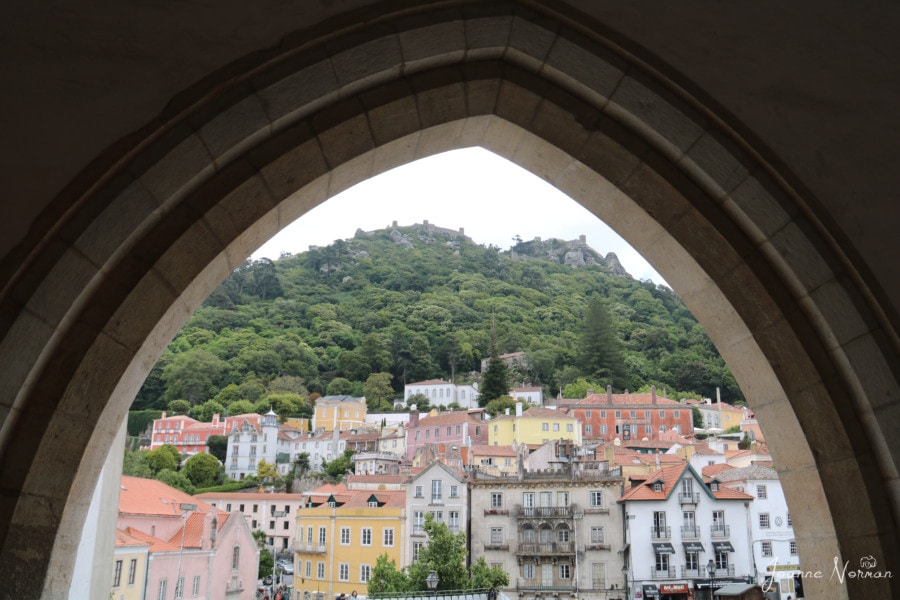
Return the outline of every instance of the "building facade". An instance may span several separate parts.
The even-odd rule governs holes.
[[[628,546],[626,561],[632,598],[640,591],[644,598],[665,598],[669,600],[712,599],[711,590],[733,583],[750,583],[753,573],[749,534],[747,530],[748,506],[754,498],[743,492],[720,485],[713,479],[708,486],[690,465],[685,463],[664,468],[643,478],[632,478],[632,487],[628,488],[619,500],[625,509],[626,539]],[[714,574],[709,569],[712,562]]]
[[[336,430],[345,431],[364,428],[368,409],[365,398],[360,398],[344,395],[326,396],[318,398],[315,402],[315,408],[312,420],[312,431],[323,430],[327,432]]]
[[[311,494],[309,505],[301,508],[297,517],[298,539],[295,549],[294,589],[296,597],[304,598],[308,595],[311,600],[330,600],[340,593],[350,596],[355,589],[360,595],[366,595],[367,585],[379,556],[386,554],[399,565],[407,564],[407,546],[406,491],[348,490],[327,495]]]
[[[229,600],[251,600],[255,598],[259,550],[249,528],[240,514],[223,512],[207,503],[158,481],[131,477],[122,477],[119,501],[118,530],[131,538],[147,545],[148,555],[144,586],[145,598],[213,598]],[[122,558],[123,577],[130,577],[132,563]],[[116,569],[120,559],[114,556]]]
[[[296,514],[305,501],[300,494],[276,493],[224,493],[210,492],[196,495],[195,497],[227,513],[239,512],[251,530],[265,532],[265,547],[276,554],[292,554],[294,541],[296,537]]]
[[[488,421],[488,444],[492,446],[518,446],[530,444],[539,445],[554,440],[564,439],[572,442],[577,446],[582,446],[582,430],[581,425],[575,417],[558,410],[539,407],[530,408],[522,412],[522,403],[516,403],[516,415],[502,415]]]
[[[471,444],[487,444],[488,437],[487,424],[481,419],[483,412],[456,411],[440,413],[436,410],[421,418],[418,411],[412,410],[410,414],[410,420],[406,438],[406,459],[412,461],[427,445],[442,445],[450,448],[454,447],[458,449]]]
[[[582,424],[584,440],[623,441],[658,438],[660,433],[672,430],[684,435],[690,435],[693,431],[693,416],[692,407],[680,403],[657,395],[655,387],[651,387],[651,393],[631,394],[615,394],[608,388],[606,394],[590,394],[580,401],[560,403]]]
[[[246,421],[258,425],[262,415],[252,413],[222,418],[217,414],[213,415],[211,423],[201,422],[187,416],[167,416],[164,411],[159,419],[153,420],[149,449],[154,450],[166,444],[174,445],[184,457],[203,452],[208,452],[207,442],[209,437],[214,435],[225,436],[234,428],[236,423]]]
[[[408,485],[406,512],[411,520],[408,537],[404,540],[408,545],[406,553],[407,563],[399,566],[406,566],[417,559],[420,551],[428,542],[424,528],[426,515],[430,513],[437,522],[446,524],[451,533],[464,533],[469,538],[469,522],[467,477],[460,471],[450,467],[440,461],[434,461],[423,469],[411,479]]]
[[[793,524],[778,474],[773,468],[755,465],[721,471],[715,478],[720,484],[755,497],[749,508],[749,523],[755,581],[770,593],[768,597],[777,600],[797,599],[803,597],[802,574],[798,549],[793,529]]]
[[[482,556],[490,566],[500,566],[510,575],[510,586],[502,591],[504,595],[515,600],[537,600],[541,598],[606,600],[622,593],[623,529],[621,511],[617,503],[624,483],[617,471],[609,471],[603,461],[597,464],[581,463],[558,464],[556,468],[542,471],[522,472],[512,477],[496,477],[473,471],[470,487],[472,519],[479,525],[471,528],[470,551],[473,562]]]
[[[436,379],[406,384],[404,388],[404,402],[408,405],[412,396],[420,394],[428,399],[429,405],[446,407],[453,403],[464,409],[477,408],[478,404],[477,400],[479,393],[476,385],[458,385],[442,379]]]
[[[242,480],[249,475],[256,475],[258,462],[263,461],[275,465],[277,461],[279,426],[276,414],[272,410],[258,419],[244,419],[236,420],[229,431],[225,465],[225,472],[228,477],[234,480]]]

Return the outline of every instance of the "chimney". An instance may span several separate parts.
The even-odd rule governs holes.
[[[516,416],[521,418],[522,414],[522,402],[516,402],[515,408],[516,410]]]
[[[167,415],[166,411],[162,411],[160,419],[166,419]]]
[[[657,404],[657,398],[656,389],[655,385],[651,385],[651,402],[653,405]]]
[[[398,224],[398,221],[394,220],[392,223],[392,228],[397,228]]]
[[[613,398],[612,389],[611,385],[607,385],[606,392],[607,390],[607,403],[610,405],[614,404],[613,403]]]
[[[416,405],[411,405],[410,413],[409,426],[410,428],[417,427],[419,422],[419,414]]]
[[[219,423],[220,415],[217,413],[215,413],[212,418],[212,426],[214,427],[218,427]]]

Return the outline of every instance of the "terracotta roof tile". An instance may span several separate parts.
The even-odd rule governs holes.
[[[125,530],[117,529],[116,534],[115,547],[122,547],[149,546],[151,542],[139,539]]]
[[[704,478],[713,478],[723,472],[735,468],[725,462],[720,464],[704,466],[701,471]]]
[[[645,405],[649,406],[654,405],[669,407],[685,406],[677,401],[669,399],[657,394],[655,404],[654,404],[652,393],[619,394],[612,394],[612,404],[609,404],[607,394],[590,394],[585,398],[576,402],[576,405],[604,405],[608,406],[625,405]]]
[[[121,480],[119,500],[119,512],[125,514],[148,515],[180,515],[179,503],[197,504],[198,511],[203,513],[215,510],[212,506],[199,500],[195,497],[155,480],[127,476],[123,476]]]
[[[484,456],[484,455],[503,456],[516,456],[517,454],[515,450],[511,445],[495,446],[484,444],[473,444],[471,448],[473,455]]]

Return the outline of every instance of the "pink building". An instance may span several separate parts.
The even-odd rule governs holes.
[[[443,413],[434,412],[420,419],[418,411],[410,411],[410,418],[407,431],[406,456],[407,460],[413,460],[417,453],[423,450],[426,446],[434,444],[452,447],[462,448],[470,444],[488,444],[488,432],[486,423],[482,419],[484,414],[483,410],[469,411],[458,411]]]
[[[149,546],[145,593],[150,598],[212,598],[232,600],[252,600],[255,596],[259,556],[259,551],[249,527],[240,513],[227,513],[159,481],[123,476],[120,490],[118,528],[124,534]]]
[[[182,455],[190,456],[202,452],[207,452],[207,440],[211,435],[227,436],[236,425],[246,421],[259,428],[262,415],[252,413],[221,418],[218,414],[213,415],[212,422],[201,422],[187,416],[174,416],[168,417],[164,411],[161,418],[153,421],[150,445],[151,450],[156,449],[163,445],[168,444],[176,446]]]

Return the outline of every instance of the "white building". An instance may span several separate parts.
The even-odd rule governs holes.
[[[258,462],[262,460],[274,465],[277,459],[279,426],[276,414],[271,410],[258,421],[251,419],[236,420],[228,434],[228,442],[225,465],[225,472],[228,477],[235,480],[241,480],[250,475],[256,475]]]
[[[431,406],[448,406],[454,402],[462,408],[467,409],[477,408],[478,390],[476,385],[457,385],[451,382],[440,379],[434,379],[420,382],[406,384],[404,390],[404,401],[408,404],[411,396],[421,394],[427,398]]]
[[[746,467],[724,470],[715,477],[722,485],[755,497],[749,508],[750,536],[757,583],[774,592],[771,596],[779,600],[802,597],[802,585],[800,581],[800,560],[787,504],[777,472],[771,468],[755,465]]]
[[[631,476],[632,486],[625,491],[620,500],[625,508],[629,598],[636,597],[638,591],[647,599],[666,597],[670,600],[710,599],[710,581],[714,590],[731,583],[745,583],[752,580],[753,566],[747,522],[748,508],[754,497],[738,490],[719,485],[714,479],[708,486],[689,464],[681,464],[664,468],[640,479]],[[707,569],[710,562],[716,567],[713,577]]]
[[[538,406],[543,406],[543,400],[542,389],[539,385],[534,387],[524,387],[514,388],[509,391],[509,396],[518,402],[523,402]]]
[[[347,446],[346,440],[341,437],[341,432],[336,429],[330,432],[319,431],[293,441],[294,451],[294,456],[299,453],[306,452],[309,456],[310,467],[314,471],[321,470],[323,463],[332,461],[343,453]]]
[[[468,488],[463,474],[440,461],[434,461],[424,468],[412,479],[407,488],[406,503],[406,514],[413,518],[407,542],[409,546],[405,554],[411,563],[418,558],[419,551],[427,544],[427,537],[423,528],[426,513],[431,513],[436,521],[446,524],[452,533],[464,532],[468,535],[467,526],[469,522],[468,505]]]
[[[299,494],[275,493],[236,493],[210,492],[194,496],[225,512],[240,512],[252,531],[264,531],[266,536],[265,546],[277,554],[290,554],[293,550],[293,541],[295,539],[297,510],[303,505],[305,498]]]

